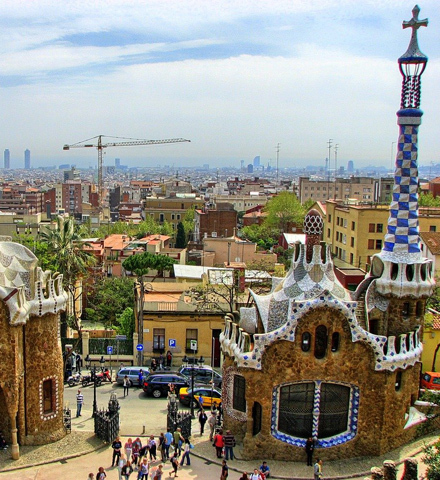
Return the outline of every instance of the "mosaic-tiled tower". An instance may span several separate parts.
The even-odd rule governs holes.
[[[398,60],[400,71],[403,77],[400,109],[397,113],[399,129],[398,145],[394,178],[393,194],[384,245],[382,252],[374,257],[372,270],[373,276],[379,276],[377,284],[378,291],[383,294],[391,294],[399,296],[428,296],[432,288],[431,264],[422,256],[420,247],[418,211],[418,130],[423,113],[420,108],[421,92],[421,76],[425,69],[428,59],[419,49],[417,38],[417,29],[428,25],[428,19],[418,20],[419,8],[416,4],[413,10],[413,18],[407,22],[403,22],[403,28],[412,28],[412,34],[408,49]]]

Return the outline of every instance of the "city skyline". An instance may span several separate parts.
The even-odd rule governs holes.
[[[241,1],[234,5],[225,1],[205,3],[198,1],[163,2],[151,1],[70,2],[62,5],[51,0],[34,3],[6,0],[0,7],[3,70],[0,76],[0,96],[4,110],[0,146],[11,151],[11,168],[19,168],[25,147],[32,151],[32,167],[64,163],[85,167],[96,166],[97,154],[91,149],[63,152],[62,147],[100,134],[147,139],[188,138],[192,143],[107,149],[103,165],[114,165],[115,157],[128,166],[153,166],[166,163],[176,167],[208,164],[212,167],[249,165],[257,155],[261,157],[261,165],[276,167],[276,146],[280,143],[279,168],[325,164],[328,139],[338,146],[338,166],[353,160],[358,167],[374,164],[392,164],[398,132],[395,123],[401,79],[396,60],[408,47],[410,31],[402,29],[402,20],[410,20],[414,4],[391,1],[385,3],[323,0],[314,2],[280,1],[274,3]],[[439,140],[436,117],[439,110],[440,68],[440,12],[434,0],[420,3],[420,18],[429,18],[430,26],[419,30],[419,47],[430,58],[423,82],[423,133],[420,137],[420,165],[438,163]],[[335,161],[332,149],[330,165]]]

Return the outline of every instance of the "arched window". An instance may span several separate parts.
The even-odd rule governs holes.
[[[325,357],[327,348],[328,338],[327,328],[323,325],[319,325],[315,331],[315,343],[314,354],[317,359],[321,359]]]
[[[262,416],[262,408],[260,403],[256,402],[254,402],[252,410],[253,426],[253,434],[254,436],[258,434],[261,430]]]
[[[242,412],[246,412],[246,400],[245,396],[246,384],[245,378],[239,375],[234,375],[233,394],[233,408]]]
[[[338,351],[340,342],[340,336],[339,332],[334,332],[332,335],[331,347],[331,351],[334,352]]]
[[[408,281],[412,281],[414,277],[414,265],[412,264],[408,264],[406,267],[406,276]]]
[[[281,387],[279,391],[279,408],[276,428],[280,432],[297,438],[304,439],[315,436],[321,439],[332,437],[346,432],[351,428],[349,414],[351,402],[358,397],[351,394],[352,387],[346,385],[323,382],[305,382],[303,383],[291,384]]]
[[[408,316],[409,314],[410,307],[410,303],[408,302],[404,302],[402,308],[402,315],[404,316]]]
[[[398,264],[394,263],[392,263],[391,270],[391,279],[396,281],[398,273],[399,269]]]
[[[302,335],[301,348],[303,352],[307,352],[310,350],[311,344],[311,334],[308,332],[304,332]]]

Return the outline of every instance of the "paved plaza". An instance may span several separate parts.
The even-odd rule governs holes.
[[[111,447],[98,440],[93,434],[92,408],[93,404],[93,386],[82,388],[85,400],[81,418],[72,418],[72,433],[56,444],[39,447],[21,447],[21,459],[14,461],[10,460],[10,451],[0,452],[0,479],[33,480],[86,479],[88,474],[92,472],[96,474],[98,467],[103,466],[107,472],[107,480],[119,479],[117,468],[111,468]],[[97,389],[97,404],[100,409],[107,405],[111,393],[116,393],[121,406],[121,435],[124,444],[129,436],[133,438],[139,436],[144,443],[150,434],[157,435],[166,429],[166,410],[167,400],[148,397],[138,388],[131,389],[128,397],[123,397],[122,388],[116,385],[105,384]],[[416,454],[420,460],[420,451],[424,444],[438,439],[438,435],[431,435],[403,448],[398,449],[382,457],[325,462],[323,468],[324,478],[365,478],[373,466],[381,466],[384,460],[393,460],[399,464],[399,479],[403,470],[402,460]],[[180,480],[194,479],[220,478],[220,464],[207,434],[200,436],[197,419],[193,423],[193,442],[195,447],[191,452],[191,466],[185,466],[177,473]],[[250,472],[264,460],[268,461],[274,478],[297,479],[313,478],[313,468],[298,462],[289,463],[271,460],[269,451],[267,458],[260,461],[245,461],[240,459],[240,445],[236,445],[235,452],[238,458],[228,462],[230,469],[228,480],[239,479],[243,471]],[[76,404],[75,397],[78,388],[65,388],[65,402],[69,404],[74,416]],[[164,479],[170,478],[171,465],[167,462],[164,469]],[[423,474],[425,470],[423,464],[419,461],[419,474]],[[137,480],[137,471],[129,478]]]

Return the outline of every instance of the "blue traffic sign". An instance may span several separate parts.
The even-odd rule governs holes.
[[[169,339],[169,347],[172,348],[176,348],[176,339]]]
[[[136,347],[137,351],[142,351],[144,347],[143,348],[143,344],[138,344]]]
[[[113,346],[107,346],[107,353],[108,355],[112,355],[113,353]]]

